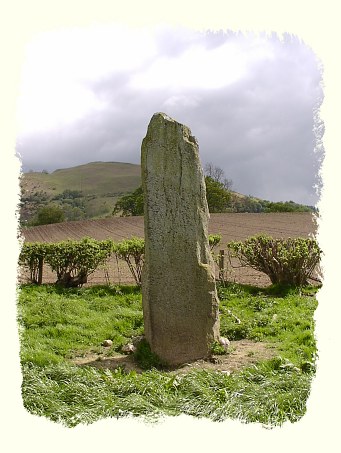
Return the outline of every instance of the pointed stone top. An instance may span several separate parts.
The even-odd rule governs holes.
[[[173,126],[178,128],[179,131],[185,140],[198,145],[196,138],[193,136],[189,127],[175,120],[165,113],[161,112],[158,112],[153,114],[149,124],[148,129],[149,130],[160,127],[160,125],[164,125],[168,123],[168,125],[172,124]]]
[[[152,121],[155,117],[155,119],[159,117],[163,118],[164,119],[172,122],[176,122],[176,121],[165,113],[161,112],[157,112],[156,114],[155,112],[152,118]]]

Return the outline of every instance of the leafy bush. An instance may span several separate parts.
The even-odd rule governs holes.
[[[117,257],[117,258],[122,259],[127,263],[137,285],[141,286],[141,279],[142,269],[144,262],[144,253],[145,241],[141,238],[134,237],[114,244],[113,251]]]
[[[19,256],[19,265],[27,268],[30,274],[29,279],[30,283],[36,284],[40,283],[43,261],[47,251],[47,244],[43,243],[24,243]]]
[[[212,235],[214,234],[210,235],[209,236],[209,243],[211,251],[213,250],[213,248],[219,244],[221,240],[222,236],[218,234]]]
[[[110,256],[112,252],[113,244],[111,240],[97,241],[89,238],[85,238],[80,241],[65,241],[53,244],[47,244],[47,251],[45,257],[45,262],[49,264],[52,270],[57,273],[57,284],[66,287],[77,287],[87,282],[87,277],[96,270],[99,265],[104,263]]]
[[[242,265],[251,267],[268,275],[273,284],[295,285],[300,286],[306,285],[309,278],[310,278],[319,262],[322,251],[315,240],[308,238],[299,238],[277,239],[264,235],[259,235],[248,238],[245,242],[231,242],[227,244],[228,248],[232,256],[238,257]]]
[[[44,206],[39,209],[36,216],[36,220],[31,223],[35,226],[36,226],[62,222],[65,220],[65,216],[63,211],[58,205],[54,204],[51,204]]]

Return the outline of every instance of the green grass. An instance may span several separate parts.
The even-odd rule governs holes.
[[[276,363],[275,368],[269,363],[227,376],[222,373],[203,371],[195,371],[176,377],[154,369],[141,374],[133,372],[126,374],[121,371],[105,371],[90,367],[77,369],[65,364],[51,365],[44,368],[26,365],[23,368],[23,394],[25,407],[32,413],[72,426],[82,423],[91,423],[103,417],[142,416],[148,421],[155,420],[166,415],[172,416],[185,414],[200,418],[206,417],[216,421],[222,421],[228,418],[237,418],[246,422],[258,422],[269,426],[289,420],[293,422],[299,420],[305,411],[305,404],[309,393],[310,377],[307,373],[300,374],[292,370],[280,369]]]
[[[221,320],[221,335],[228,337],[231,341],[245,338],[256,341],[261,341],[273,343],[280,355],[302,369],[307,367],[315,360],[316,346],[314,332],[314,312],[318,305],[315,296],[317,287],[304,289],[273,286],[263,289],[232,284],[219,289]],[[237,324],[232,316],[228,315],[228,309],[240,319],[241,323]]]
[[[19,322],[24,328],[21,333],[21,359],[23,363],[32,363],[42,366],[54,363],[61,363],[67,358],[90,351],[97,352],[104,351],[100,344],[108,338],[114,342],[110,349],[105,349],[108,354],[118,349],[128,341],[131,336],[141,335],[143,328],[143,322],[140,290],[134,287],[121,288],[100,286],[81,289],[58,289],[54,285],[34,286],[28,285],[21,288],[19,304]]]
[[[90,352],[99,352],[109,355],[116,351],[132,337],[144,333],[140,290],[135,287],[112,287],[100,286],[88,288],[62,290],[51,286],[21,286],[18,304],[18,318],[20,329],[23,379],[22,390],[24,405],[28,411],[71,427],[81,423],[90,423],[105,417],[141,416],[150,421],[158,420],[164,416],[186,414],[218,421],[233,418],[248,422],[257,422],[269,426],[281,425],[285,421],[295,422],[304,415],[311,382],[314,375],[315,345],[313,315],[316,306],[315,289],[308,288],[300,293],[298,289],[272,287],[263,289],[232,284],[219,288],[221,319],[221,335],[231,339],[246,339],[266,342],[278,352],[275,357],[230,374],[205,370],[197,370],[179,374],[151,367],[155,360],[144,344],[140,349],[138,358],[144,369],[143,373],[104,370],[88,366],[77,367],[67,359]],[[102,348],[101,341],[110,338],[113,342],[112,348]],[[231,313],[241,320],[239,325]]]

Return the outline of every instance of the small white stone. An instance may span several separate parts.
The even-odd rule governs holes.
[[[225,337],[220,337],[219,340],[219,342],[226,350],[230,344],[230,341]]]
[[[107,347],[113,346],[111,345],[113,344],[112,340],[106,339],[108,340],[104,340],[102,343],[102,346]]]

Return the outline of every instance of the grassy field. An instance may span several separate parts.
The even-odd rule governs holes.
[[[143,334],[141,294],[138,287],[96,286],[86,288],[62,290],[50,285],[36,286],[22,285],[18,302],[18,319],[21,341],[21,357],[23,377],[22,391],[24,405],[28,411],[71,427],[81,423],[90,423],[105,417],[143,416],[146,421],[157,420],[166,415],[186,414],[218,421],[230,418],[272,426],[280,425],[286,421],[296,422],[304,415],[311,382],[315,372],[314,362],[316,353],[313,315],[316,308],[316,288],[294,289],[270,287],[263,288],[231,284],[218,288],[220,300],[221,334],[232,340],[229,350],[222,356],[217,348],[213,349],[216,365],[206,366],[202,363],[192,368],[181,368],[177,370],[157,369],[155,360],[147,349],[140,349],[135,359],[130,357],[131,364],[137,362],[134,368],[127,368],[121,349],[132,337]],[[228,369],[240,341],[245,339],[255,348],[248,353],[248,360],[234,369]],[[269,351],[268,358],[258,360],[256,352],[260,346]],[[112,339],[112,346],[108,348],[100,345],[106,339]],[[106,366],[114,357],[117,361],[115,367]],[[82,361],[82,357],[92,357],[92,361]],[[223,371],[220,362],[227,364]]]

